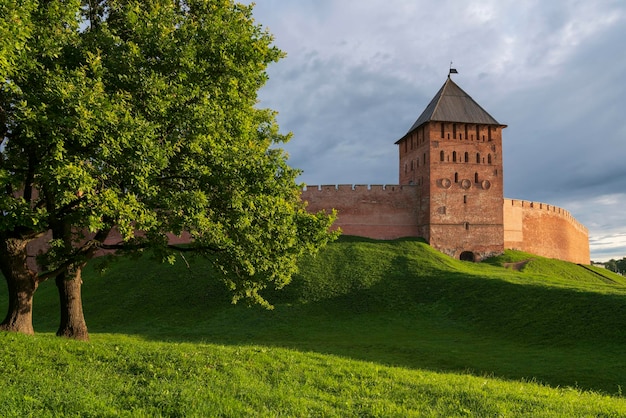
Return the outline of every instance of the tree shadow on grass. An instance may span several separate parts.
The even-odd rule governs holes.
[[[325,283],[309,282],[305,274],[295,277],[293,283],[281,292],[268,292],[268,298],[276,305],[274,310],[231,304],[228,292],[220,282],[207,280],[211,274],[204,265],[193,267],[155,265],[128,260],[112,267],[112,273],[101,277],[93,272],[86,274],[83,299],[90,333],[113,333],[137,335],[148,340],[235,345],[266,345],[335,355],[400,367],[490,375],[511,379],[533,379],[555,386],[575,386],[614,394],[626,384],[626,364],[622,350],[626,343],[626,296],[579,291],[520,281],[519,283],[419,265],[428,261],[405,256],[401,251],[387,260],[385,254],[373,259],[365,257],[355,248],[350,247],[342,251],[342,259],[332,271],[310,276],[319,278],[328,276]],[[35,328],[37,332],[55,332],[58,322],[58,303],[54,282],[42,284],[35,297]]]
[[[298,282],[290,291],[271,295],[276,304],[274,310],[230,304],[227,292],[217,284],[189,282],[185,291],[181,291],[181,278],[159,279],[164,295],[148,291],[134,296],[135,305],[119,301],[119,293],[108,283],[110,295],[118,298],[118,304],[103,301],[103,290],[95,292],[101,303],[111,304],[111,309],[98,311],[98,317],[89,317],[89,308],[97,301],[85,300],[90,332],[115,332],[139,335],[150,340],[236,345],[266,345],[335,355],[400,367],[490,375],[508,379],[534,379],[553,386],[572,386],[615,394],[626,382],[626,365],[621,349],[626,343],[626,297],[622,295],[591,293],[538,285],[522,284],[446,271],[421,275],[402,276],[409,259],[398,255],[392,262],[397,268],[389,271],[384,280],[365,284],[355,279],[336,296],[304,303],[298,299]]]

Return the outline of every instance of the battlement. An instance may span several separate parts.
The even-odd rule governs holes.
[[[309,193],[322,192],[330,192],[334,191],[341,192],[346,192],[355,191],[360,193],[366,191],[378,192],[382,191],[391,192],[401,192],[405,190],[414,190],[415,185],[402,185],[372,184],[374,185],[366,184],[339,184],[335,185],[305,185],[301,191]]]
[[[523,200],[504,198],[504,206],[507,206],[523,208],[523,210],[544,211],[562,218],[566,220],[574,227],[588,235],[588,229],[573,216],[568,210],[552,205],[540,202],[529,201]]]

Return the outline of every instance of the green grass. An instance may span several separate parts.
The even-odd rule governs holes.
[[[479,264],[451,260],[417,240],[378,241],[344,237],[316,256],[302,260],[300,273],[286,289],[265,293],[276,306],[272,311],[230,304],[228,294],[219,282],[211,280],[212,272],[205,262],[191,260],[189,269],[182,262],[172,266],[155,264],[146,259],[116,261],[104,275],[86,271],[83,299],[92,341],[86,344],[52,337],[58,321],[55,283],[44,283],[35,297],[35,337],[0,333],[0,416],[120,416],[281,416],[626,416],[626,401],[620,394],[626,383],[626,281],[619,275],[513,251]],[[529,260],[520,271],[501,267],[505,264]],[[0,309],[6,309],[6,296],[0,296]]]

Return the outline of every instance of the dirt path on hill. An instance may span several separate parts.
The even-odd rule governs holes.
[[[513,269],[511,270],[519,271],[529,262],[533,260],[534,259],[528,259],[526,260],[525,260],[513,263],[503,263],[503,267]]]

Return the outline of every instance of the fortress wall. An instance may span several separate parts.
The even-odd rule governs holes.
[[[504,234],[505,248],[519,250],[542,256],[583,264],[590,264],[590,253],[587,229],[566,210],[549,204],[510,199],[504,199]]]
[[[34,270],[39,272],[39,266],[37,265],[36,258],[40,253],[48,249],[48,243],[52,238],[52,234],[49,230],[46,234],[28,243],[27,248],[28,257],[27,262],[28,266]],[[172,234],[167,234],[168,238],[168,243],[172,245],[186,244],[190,242],[191,239],[188,233],[183,233],[180,237]],[[115,245],[123,242],[122,236],[118,230],[115,227],[109,234],[105,240],[104,243],[108,245]],[[104,250],[100,249],[95,253],[94,257],[99,257],[107,254],[111,254],[115,252],[114,250]],[[92,239],[95,234],[91,233],[87,233],[84,242],[88,239]]]
[[[420,236],[417,225],[417,215],[419,203],[415,185],[323,185],[309,185],[303,191],[301,196],[302,200],[308,202],[307,210],[311,212],[334,209],[338,210],[338,217],[333,227],[340,228],[344,234],[379,239],[393,239],[411,236]]]

